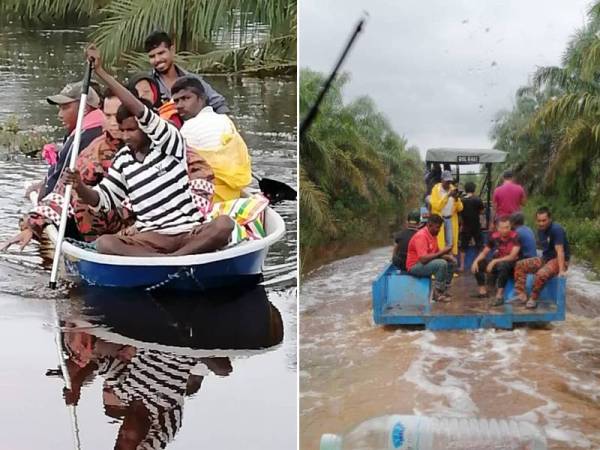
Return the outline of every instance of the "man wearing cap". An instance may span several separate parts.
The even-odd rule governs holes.
[[[392,263],[399,269],[406,272],[406,260],[408,249],[408,245],[410,241],[419,228],[420,222],[420,212],[417,210],[413,210],[408,214],[407,221],[407,227],[403,230],[395,235],[394,238],[395,244],[393,252]]]
[[[521,207],[525,205],[526,201],[526,195],[522,186],[513,181],[513,174],[511,170],[506,170],[503,175],[503,184],[495,189],[493,195],[493,202],[495,210],[495,217],[511,216],[513,213],[521,211]]]
[[[66,84],[59,94],[47,97],[48,103],[58,106],[58,116],[65,128],[67,133],[62,148],[59,152],[57,162],[49,167],[45,180],[39,186],[39,198],[42,198],[53,191],[63,169],[68,163],[74,141],[78,110],[82,91],[82,82]],[[79,150],[83,151],[92,141],[101,135],[104,121],[104,115],[100,108],[100,100],[98,94],[90,86],[87,98],[80,138],[80,145]]]
[[[458,234],[459,228],[458,213],[463,210],[463,205],[461,200],[458,195],[458,190],[452,183],[453,179],[451,171],[445,170],[442,174],[442,181],[433,186],[430,198],[431,208],[431,215],[436,214],[441,216],[444,220],[444,224],[437,236],[439,249],[451,246],[453,256],[458,255]]]

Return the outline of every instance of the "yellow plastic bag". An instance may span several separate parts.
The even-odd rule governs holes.
[[[251,161],[246,144],[232,122],[231,123],[231,132],[222,134],[221,141],[221,145],[217,148],[207,149],[193,148],[194,151],[205,159],[211,167],[214,173],[214,183],[215,187],[214,202],[220,202],[239,198],[242,190],[250,184],[251,180]]]

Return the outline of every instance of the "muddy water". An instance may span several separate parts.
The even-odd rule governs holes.
[[[297,382],[296,349],[296,202],[287,202],[276,206],[286,223],[287,231],[284,239],[272,247],[267,259],[263,286],[247,292],[220,291],[209,296],[184,295],[156,298],[143,292],[84,290],[64,287],[57,291],[48,291],[49,267],[43,264],[41,248],[34,242],[21,253],[0,254],[0,417],[2,422],[1,449],[81,449],[134,448],[133,443],[148,442],[147,448],[285,449],[296,446]],[[81,78],[81,52],[86,39],[86,30],[43,30],[30,33],[17,28],[2,28],[0,34],[0,122],[16,113],[23,127],[49,131],[57,137],[61,134],[55,108],[47,104],[44,97],[59,92],[65,83]],[[256,173],[296,186],[296,81],[288,78],[221,78],[209,80],[227,99],[250,148]],[[47,169],[43,162],[10,155],[0,148],[0,241],[16,233],[18,219],[29,207],[23,196],[23,183],[41,179]],[[72,388],[65,390],[65,377],[66,371]],[[65,370],[59,370],[61,358],[65,361]]]
[[[494,418],[511,417],[531,421],[544,429],[551,449],[599,449],[600,442],[600,285],[585,268],[575,265],[568,271],[567,320],[541,329],[522,327],[511,331],[491,330],[432,332],[418,328],[382,327],[374,325],[371,314],[370,285],[389,258],[392,248],[384,248],[335,262],[312,273],[302,285],[300,312],[301,327],[300,416],[301,449],[317,450],[320,435],[325,432],[340,432],[369,417],[391,413]]]

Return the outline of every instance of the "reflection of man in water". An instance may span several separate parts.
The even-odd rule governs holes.
[[[231,373],[232,368],[229,358],[196,358],[129,346],[110,343],[82,331],[70,331],[64,334],[64,343],[68,354],[67,367],[72,383],[72,391],[65,390],[65,399],[68,404],[77,404],[82,384],[96,373],[105,379],[103,390],[103,401],[106,415],[115,418],[122,418],[123,422],[118,433],[114,449],[125,450],[151,450],[164,448],[174,437],[181,426],[184,397],[194,395],[200,388],[204,377],[211,372],[224,377]]]

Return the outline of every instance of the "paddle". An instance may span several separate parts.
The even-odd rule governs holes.
[[[329,89],[350,49],[358,35],[362,30],[365,23],[368,18],[368,13],[364,12],[362,17],[358,23],[344,50],[332,72],[326,81],[317,99],[300,125],[300,136],[301,138],[311,125],[317,115],[319,107],[325,95]]]
[[[55,247],[53,263],[49,285],[51,289],[55,289],[58,271],[62,244],[64,237],[67,221],[72,189],[72,184],[67,184],[65,189],[59,227]],[[84,113],[93,65],[91,61],[87,61],[86,70],[84,77],[82,89],[82,93],[79,106],[74,139],[73,146],[70,153],[69,168],[74,171],[80,147],[80,134],[82,127]]]
[[[290,186],[280,181],[267,178],[259,178],[256,174],[252,173],[252,177],[258,181],[261,192],[269,199],[271,204],[274,204],[286,200],[296,200],[297,196],[297,192]]]

